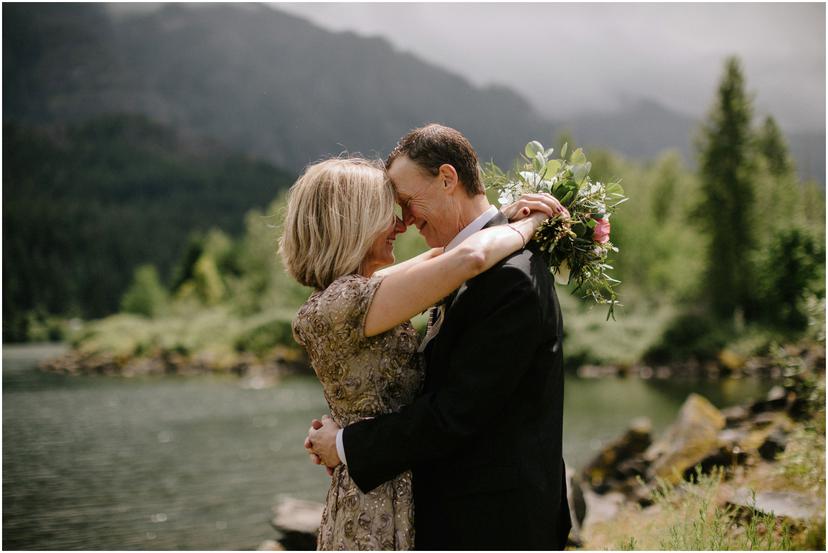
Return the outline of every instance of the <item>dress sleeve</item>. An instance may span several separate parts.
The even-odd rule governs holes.
[[[347,275],[336,280],[323,292],[318,305],[317,315],[323,327],[327,328],[331,338],[335,339],[344,348],[350,344],[356,346],[361,345],[365,339],[364,328],[367,314],[376,292],[382,280],[382,276],[376,276],[369,278],[358,275]]]

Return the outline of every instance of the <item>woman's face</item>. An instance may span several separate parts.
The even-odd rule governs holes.
[[[381,268],[392,264],[395,260],[393,252],[393,245],[396,235],[405,231],[406,227],[400,218],[394,215],[387,229],[376,238],[362,262],[361,267],[361,274],[368,277],[372,275],[375,271]]]

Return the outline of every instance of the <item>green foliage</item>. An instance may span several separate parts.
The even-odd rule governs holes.
[[[156,268],[152,265],[141,265],[135,271],[133,281],[121,300],[121,311],[128,313],[143,315],[149,317],[153,317],[161,312],[167,301],[167,293],[160,281]]]
[[[701,163],[702,200],[697,213],[700,227],[708,233],[706,278],[710,301],[714,311],[719,317],[730,318],[738,311],[745,312],[750,306],[752,286],[750,254],[756,243],[752,228],[755,205],[755,192],[752,182],[754,171],[752,148],[753,136],[750,127],[752,112],[751,100],[744,89],[744,79],[738,58],[729,58],[725,65],[725,73],[719,86],[717,100],[704,127],[699,144]]]
[[[822,243],[817,243],[812,235],[800,228],[790,228],[778,231],[774,234],[766,251],[761,268],[761,309],[765,320],[770,324],[792,331],[802,331],[807,327],[808,319],[806,299],[814,294],[824,297],[824,265],[825,251]]]
[[[517,162],[514,170],[507,174],[493,163],[488,163],[482,175],[486,187],[499,191],[499,203],[503,205],[517,201],[523,193],[550,193],[569,211],[569,217],[552,217],[540,225],[532,239],[548,257],[549,270],[567,284],[571,277],[576,285],[575,289],[596,303],[609,305],[607,319],[614,316],[614,308],[618,303],[615,287],[621,282],[608,273],[614,268],[606,262],[609,252],[618,253],[618,249],[610,240],[610,226],[605,224],[603,237],[598,237],[597,228],[608,221],[619,205],[627,201],[619,180],[604,183],[588,178],[592,165],[581,148],[575,149],[569,157],[564,156],[569,146],[563,145],[560,159],[552,158],[553,149],[545,149],[539,141],[532,141],[525,145],[522,162]]]
[[[663,511],[672,514],[673,523],[663,530],[666,535],[660,542],[660,548],[667,550],[791,550],[791,531],[787,523],[777,521],[775,516],[758,512],[753,505],[743,514],[734,506],[718,506],[716,499],[724,474],[722,467],[715,467],[710,475],[702,474],[701,467],[697,467],[694,482],[683,482],[676,487],[662,483],[653,494],[654,501]]]
[[[757,147],[760,153],[768,163],[768,169],[771,175],[778,178],[790,177],[794,173],[795,168],[788,152],[788,147],[786,141],[773,117],[767,116],[763,125],[759,130],[757,134]]]
[[[559,299],[564,315],[564,357],[565,367],[569,370],[576,370],[583,364],[600,365],[615,365],[630,366],[640,361],[644,352],[658,340],[674,309],[668,305],[652,306],[625,295],[625,308],[616,313],[616,323],[608,325],[604,311],[596,309],[572,295],[559,293]]]
[[[269,164],[242,158],[217,150],[215,146],[183,137],[140,116],[112,115],[78,125],[39,129],[4,123],[3,206],[3,290],[3,333],[5,341],[27,340],[25,319],[30,311],[65,316],[97,317],[116,311],[137,267],[143,264],[156,265],[162,282],[168,281],[190,233],[216,227],[234,236],[242,231],[243,214],[252,207],[266,205],[280,188],[286,188],[292,178]],[[214,280],[204,284],[215,293]],[[211,271],[201,263],[202,274]]]
[[[629,161],[607,152],[597,151],[590,154],[594,164],[591,172],[596,180],[608,182],[623,175],[625,192],[631,199],[612,218],[613,241],[623,253],[612,257],[611,262],[623,283],[619,287],[619,294],[626,298],[625,303],[631,309],[631,300],[653,304],[673,304],[691,299],[695,296],[702,275],[704,238],[691,223],[691,213],[699,194],[698,179],[684,167],[676,152],[668,152],[653,162],[645,164]]]
[[[237,351],[244,352],[249,352],[262,356],[279,346],[298,346],[292,336],[292,325],[293,311],[265,313],[248,321],[247,328],[234,340],[234,346]]]
[[[698,312],[681,312],[666,326],[660,339],[647,350],[643,357],[646,362],[654,364],[665,364],[692,359],[703,361],[714,359],[733,336],[732,330],[714,318],[704,313]]]

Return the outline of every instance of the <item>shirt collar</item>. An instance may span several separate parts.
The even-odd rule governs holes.
[[[458,233],[449,243],[446,247],[444,251],[448,251],[460,244],[464,240],[476,232],[480,230],[498,213],[498,209],[494,206],[490,205],[489,208]]]

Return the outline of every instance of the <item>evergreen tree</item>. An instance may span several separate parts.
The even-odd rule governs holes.
[[[703,129],[699,147],[703,199],[700,206],[698,219],[710,237],[707,254],[707,290],[715,314],[725,319],[749,309],[751,282],[750,258],[755,244],[753,233],[754,193],[752,179],[752,138],[750,126],[752,114],[751,100],[744,90],[744,79],[738,58],[732,57],[726,61],[724,75],[719,86],[717,100]]]
[[[755,237],[763,254],[767,254],[767,247],[777,231],[802,224],[804,217],[804,211],[800,198],[798,178],[783,135],[772,116],[767,116],[763,125],[756,131],[756,145],[757,163],[754,182],[756,197],[756,205],[755,214],[757,221]]]
[[[785,177],[790,177],[794,171],[794,165],[790,157],[787,144],[777,124],[772,116],[767,116],[763,125],[758,133],[757,142],[757,146],[760,153],[767,162],[769,171],[771,175],[778,178]]]

